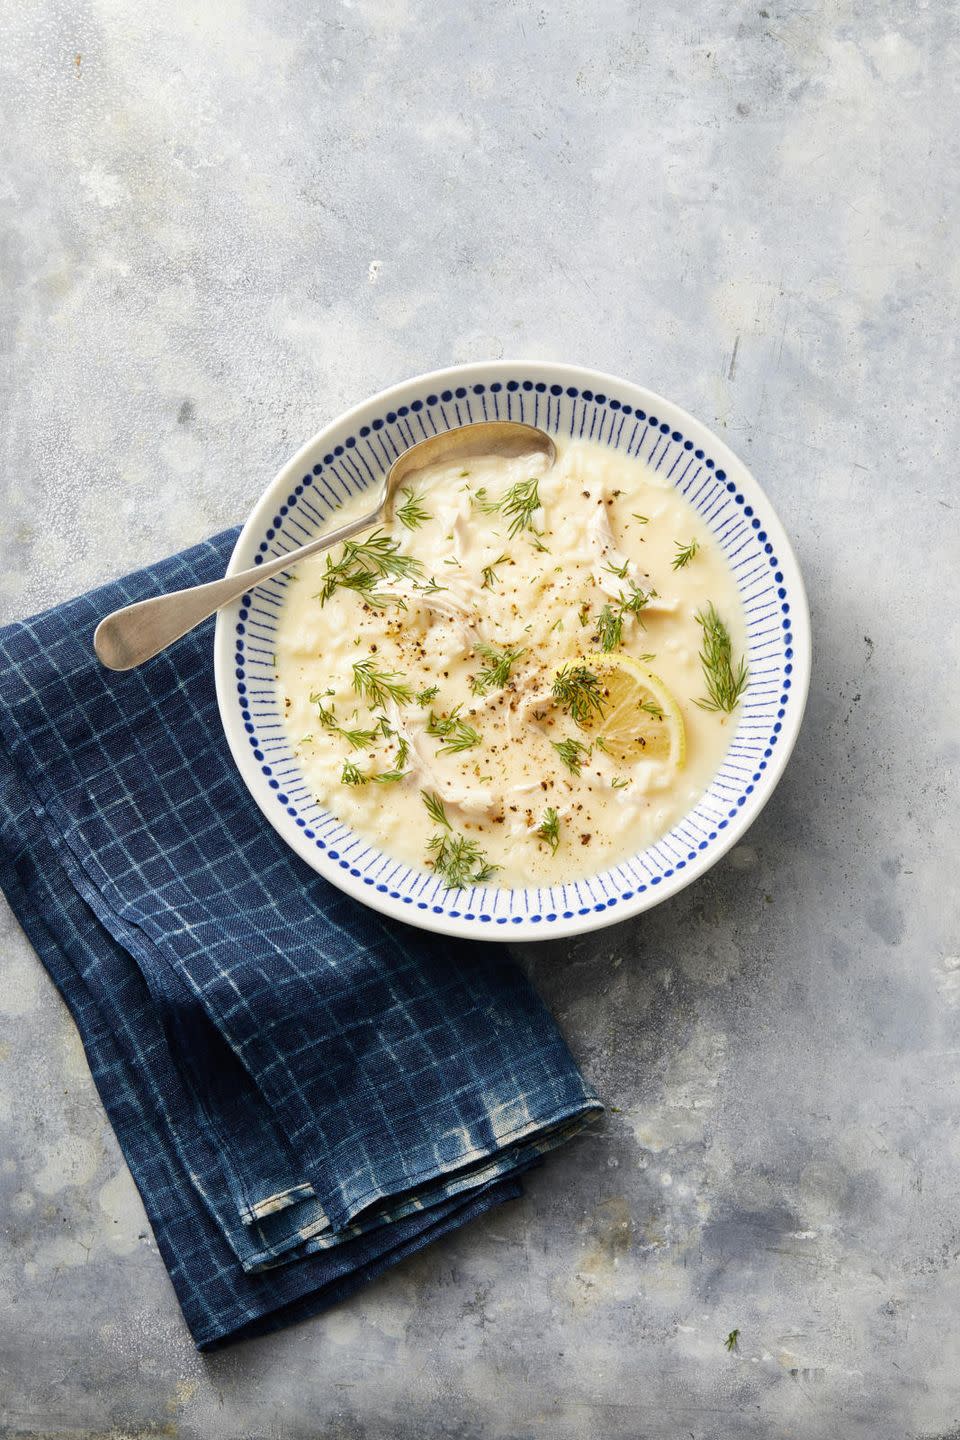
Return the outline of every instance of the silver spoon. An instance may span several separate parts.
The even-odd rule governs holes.
[[[517,422],[496,421],[472,424],[447,431],[417,443],[401,454],[386,473],[377,507],[365,516],[328,533],[294,551],[223,579],[154,597],[117,610],[100,622],[94,634],[94,649],[101,662],[112,671],[130,670],[156,655],[221,608],[274,575],[287,570],[307,558],[392,518],[394,496],[399,485],[414,472],[443,460],[472,455],[498,455],[515,457],[526,454],[544,454],[551,466],[557,457],[553,439],[540,429]]]

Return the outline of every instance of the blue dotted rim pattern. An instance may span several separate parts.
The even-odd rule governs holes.
[[[448,890],[426,869],[413,868],[378,849],[315,801],[286,737],[274,667],[276,628],[289,578],[280,574],[243,596],[239,607],[220,616],[233,627],[233,709],[249,748],[246,765],[237,757],[255,797],[282,833],[292,825],[299,832],[297,848],[324,874],[378,907],[433,928],[485,934],[556,925],[568,932],[618,918],[653,903],[656,890],[695,862],[728,848],[726,835],[774,762],[789,707],[804,704],[806,681],[795,691],[793,613],[807,616],[802,587],[795,601],[766,524],[737,485],[701,446],[655,414],[603,391],[514,375],[505,367],[505,378],[429,390],[355,427],[305,467],[271,516],[259,517],[253,563],[294,550],[314,537],[349,498],[377,484],[396,456],[417,441],[451,428],[483,420],[510,419],[529,422],[561,437],[590,439],[642,460],[672,483],[697,510],[725,554],[735,578],[746,617],[750,682],[724,763],[694,808],[653,846],[590,877],[545,888]],[[249,554],[248,523],[235,554]]]

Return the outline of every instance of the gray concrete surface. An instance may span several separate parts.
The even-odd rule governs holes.
[[[326,1317],[204,1361],[194,1353],[66,1015],[8,912],[0,940],[0,1433],[9,1436],[528,1440],[742,1437],[957,1437],[960,1425],[960,940],[956,916],[958,289],[958,11],[935,0],[807,0],[440,4],[419,0],[197,0],[162,6],[123,0],[6,0],[0,6],[2,260],[0,616],[25,614],[238,520],[288,453],[340,408],[399,378],[453,360],[506,354],[576,359],[649,384],[711,422],[754,468],[794,537],[810,588],[817,655],[806,728],[780,790],[748,837],[705,881],[638,921],[572,944],[531,948],[524,958],[611,1109],[602,1127],[533,1176],[527,1197],[424,1254]]]

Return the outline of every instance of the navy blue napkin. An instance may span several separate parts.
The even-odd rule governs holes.
[[[138,1186],[194,1341],[203,1349],[280,1326],[329,1306],[390,1265],[520,1190],[518,1176],[600,1110],[551,1018],[504,948],[450,941],[384,919],[344,896],[291,853],[253,804],[226,748],[214,695],[209,624],[135,673],[112,675],[94,661],[90,640],[98,619],[123,603],[223,574],[237,532],[229,532],[137,574],[0,632],[0,885],[77,1022],[96,1084]]]

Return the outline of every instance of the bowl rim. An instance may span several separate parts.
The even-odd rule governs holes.
[[[669,413],[689,438],[698,440],[720,467],[736,474],[737,486],[762,502],[780,566],[789,579],[793,641],[792,703],[784,717],[775,754],[768,761],[764,778],[707,850],[658,884],[610,907],[556,918],[549,926],[537,925],[527,918],[515,926],[480,926],[477,919],[406,907],[344,871],[311,844],[265,792],[252,763],[237,712],[233,684],[233,638],[239,601],[218,611],[214,635],[214,677],[219,712],[230,752],[252,797],[270,824],[311,869],[363,904],[394,919],[447,936],[505,943],[549,940],[578,935],[628,920],[671,897],[700,877],[736,845],[766,805],[780,781],[799,734],[809,691],[812,657],[811,623],[805,585],[793,546],[768,496],[742,459],[703,422],[675,402],[636,382],[584,365],[534,358],[506,358],[498,360],[471,361],[414,375],[369,396],[334,417],[302,445],[269,482],[240,530],[225,573],[229,576],[253,564],[252,538],[260,535],[280,501],[316,454],[327,449],[326,437],[351,426],[367,413],[391,409],[391,401],[415,387],[437,389],[504,377],[510,372],[549,372],[553,379],[608,389],[644,406],[648,412]]]

